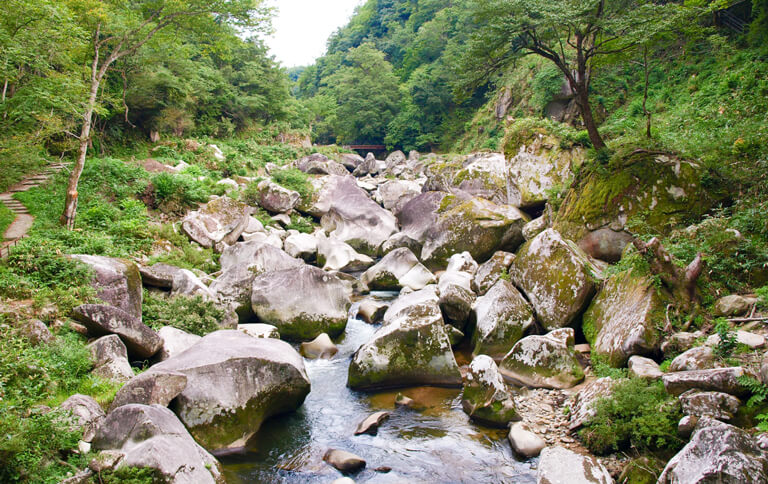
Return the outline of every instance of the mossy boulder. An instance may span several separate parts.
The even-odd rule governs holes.
[[[224,330],[209,334],[188,350],[150,368],[149,372],[170,371],[181,373],[187,377],[187,386],[172,403],[171,407],[197,441],[207,449],[212,451],[243,446],[259,429],[264,420],[272,416],[293,411],[301,405],[310,390],[310,383],[301,356],[289,344],[273,338],[255,338],[237,330]]]
[[[348,371],[348,386],[353,389],[370,390],[421,385],[448,386],[461,386],[461,377],[433,290],[425,290],[423,295],[415,293],[411,295],[412,304],[392,306],[385,316],[383,326],[375,333],[370,341],[359,348],[354,355]]]
[[[507,164],[504,155],[500,153],[478,153],[469,155],[463,163],[461,169],[456,172],[452,179],[452,186],[470,195],[483,198],[499,204],[507,204],[507,185],[506,168]]]
[[[436,281],[432,273],[421,264],[413,253],[407,248],[398,248],[388,253],[377,263],[366,271],[361,277],[361,281],[372,290],[399,290],[405,287],[415,290],[419,290]]]
[[[475,274],[472,285],[473,290],[479,295],[482,296],[495,285],[497,281],[508,276],[508,269],[514,261],[515,257],[513,253],[502,251],[498,251],[487,261],[479,266]]]
[[[616,161],[618,166],[601,171],[596,170],[581,178],[579,184],[568,191],[554,221],[554,227],[566,237],[575,241],[591,256],[612,262],[619,259],[624,246],[629,243],[629,233],[643,233],[664,234],[676,225],[687,220],[702,217],[722,196],[718,193],[703,188],[702,178],[705,172],[699,165],[667,155],[642,153],[633,153]]]
[[[346,287],[339,278],[320,269],[309,265],[302,265],[294,268],[270,272],[257,276],[253,282],[251,294],[252,308],[259,321],[275,326],[282,337],[290,340],[309,341],[324,333],[332,337],[338,337],[345,329],[351,304]]]
[[[514,252],[524,240],[522,234],[522,227],[530,220],[528,216],[512,206],[498,205],[481,198],[473,198],[463,201],[449,194],[443,198],[437,212],[436,222],[427,230],[421,257],[422,262],[429,268],[445,268],[449,259],[453,254],[468,251],[473,259],[481,263],[486,261],[497,251],[502,250]]]
[[[141,320],[143,295],[142,286],[142,277],[138,266],[130,260],[102,256],[86,255],[73,255],[68,256],[89,266],[93,273],[91,284],[96,291],[97,297],[105,303],[116,307]]]
[[[664,320],[665,304],[660,292],[649,277],[638,275],[635,269],[609,276],[584,315],[584,333],[592,347],[592,354],[602,357],[613,367],[624,367],[631,355],[653,355],[659,351],[661,335],[657,325]]]
[[[473,359],[463,379],[464,388],[462,399],[462,408],[472,419],[487,425],[504,428],[512,421],[519,419],[512,397],[493,359],[486,355],[480,355]]]
[[[210,201],[198,210],[190,212],[184,219],[181,227],[183,232],[193,241],[206,248],[212,248],[220,253],[226,246],[234,244],[249,224],[251,209],[243,203],[224,196]]]
[[[558,232],[552,229],[547,229],[523,245],[510,269],[510,275],[515,283],[524,293],[534,309],[539,321],[545,329],[550,330],[573,325],[577,317],[586,308],[595,292],[596,282],[600,275],[599,270],[592,264],[587,255],[572,242],[563,238]]]
[[[472,309],[472,318],[475,322],[475,331],[473,335],[473,354],[478,355],[483,354],[488,355],[497,360],[503,358],[536,322],[533,312],[530,306],[520,293],[509,281],[499,280],[485,295],[478,298]]]
[[[509,353],[505,356],[500,365],[500,370],[505,379],[510,383],[537,388],[544,388],[563,389],[570,388],[583,381],[585,376],[574,349],[574,330],[570,328],[562,328],[541,336],[528,336],[518,341]]]

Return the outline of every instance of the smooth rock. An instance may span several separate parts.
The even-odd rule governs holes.
[[[57,411],[64,413],[72,429],[82,429],[82,434],[81,439],[86,442],[91,442],[96,434],[96,430],[103,421],[106,415],[102,408],[92,397],[80,394],[74,394],[58,406]]]
[[[725,421],[731,420],[738,410],[741,404],[739,399],[729,394],[718,392],[710,392],[694,390],[689,390],[678,397],[684,414],[699,417],[708,417]]]
[[[280,339],[280,335],[278,329],[272,325],[260,323],[250,323],[246,324],[238,324],[236,329],[256,338],[271,338]]]
[[[531,431],[527,424],[520,422],[516,422],[510,427],[510,431],[508,435],[508,439],[514,452],[518,455],[527,458],[537,457],[547,445],[546,441]]]
[[[189,270],[181,269],[175,274],[172,285],[171,296],[200,297],[206,301],[215,300],[214,294],[196,274]]]
[[[388,253],[377,263],[371,267],[361,276],[361,280],[372,290],[398,290],[404,287],[408,287],[414,290],[419,290],[428,285],[436,282],[434,275],[424,266],[420,263],[414,254],[407,248],[398,248]]]
[[[324,270],[329,271],[355,272],[365,270],[375,264],[373,259],[367,255],[358,253],[352,246],[334,236],[327,237],[321,232],[316,235],[318,247],[317,256],[317,262]]]
[[[258,431],[263,421],[272,416],[293,411],[301,405],[311,388],[301,356],[287,343],[271,338],[255,338],[236,330],[224,330],[208,334],[190,349],[150,368],[147,372],[172,371],[181,373],[187,376],[187,386],[175,400],[174,410],[196,440],[209,450],[220,450],[244,446],[249,439]]]
[[[161,338],[163,342],[160,350],[155,356],[160,362],[184,351],[198,342],[202,336],[191,334],[179,329],[169,326],[163,326],[157,333]]]
[[[441,275],[438,283],[439,299],[439,305],[444,317],[446,323],[453,325],[460,330],[464,330],[473,306],[476,300],[476,294],[471,290],[472,274],[467,272],[452,270],[448,270]]]
[[[379,411],[365,418],[357,427],[355,431],[355,435],[367,434],[372,435],[376,435],[379,428],[383,422],[389,418],[390,413],[385,411]]]
[[[358,311],[358,317],[369,324],[375,324],[380,322],[383,318],[389,306],[390,305],[371,299],[366,299],[360,303]]]
[[[343,473],[352,473],[362,470],[366,465],[366,461],[360,457],[356,455],[346,451],[335,449],[330,449],[323,455],[323,460]]]
[[[506,274],[508,275],[508,270],[515,259],[515,255],[511,253],[502,251],[498,251],[487,261],[479,266],[475,274],[472,287],[478,296],[482,296],[489,290]]]
[[[225,247],[234,244],[249,224],[250,209],[244,204],[225,196],[212,200],[198,210],[190,212],[184,219],[181,227],[183,232],[193,241],[205,248],[212,248],[220,253]]]
[[[257,192],[258,204],[268,212],[281,214],[292,211],[299,202],[300,194],[296,191],[287,189],[269,180],[263,180],[257,186]]]
[[[510,350],[535,324],[535,319],[532,309],[514,285],[505,280],[499,280],[485,295],[478,298],[472,308],[472,319],[476,322],[475,331],[473,335],[473,355],[486,354],[495,359],[502,359]]]
[[[599,399],[610,396],[617,381],[609,377],[602,377],[588,383],[577,393],[572,396],[571,400],[568,429],[572,432],[580,428],[589,420],[597,414],[593,404]]]
[[[310,342],[302,342],[300,348],[300,354],[305,357],[311,359],[330,359],[338,352],[338,348],[326,333],[322,333]]]
[[[186,388],[187,378],[184,374],[172,371],[151,371],[135,376],[118,391],[110,407],[110,411],[127,404],[159,405],[165,407]]]
[[[138,266],[134,263],[125,259],[120,259],[101,256],[83,255],[70,255],[71,258],[87,264],[93,271],[93,278],[91,284],[96,290],[96,296],[106,304],[114,306],[141,320],[142,314],[142,280]]]
[[[751,376],[750,372],[741,367],[723,368],[702,370],[684,371],[665,374],[662,379],[665,388],[667,392],[673,395],[679,395],[691,389],[696,389],[704,391],[714,391],[726,393],[737,396],[745,396],[749,394],[749,390],[738,381],[739,377],[746,375]]]
[[[506,380],[512,383],[537,388],[547,388],[564,389],[572,387],[584,380],[584,373],[573,349],[575,335],[573,328],[562,328],[551,332],[543,336],[527,336],[518,341],[504,358],[499,366],[502,374]]]
[[[102,336],[88,345],[94,362],[94,373],[104,378],[120,382],[127,381],[133,378],[134,374],[127,357],[127,351],[124,344],[117,335]]]
[[[80,305],[72,310],[74,319],[86,326],[90,334],[97,336],[112,334],[119,336],[132,356],[138,358],[149,358],[159,351],[162,345],[162,339],[150,328],[139,320],[117,307],[97,304]]]
[[[664,374],[657,363],[651,359],[635,355],[630,357],[628,361],[628,372],[630,377],[642,378],[648,380],[659,380]]]
[[[292,257],[305,260],[306,261],[312,261],[316,259],[318,248],[318,239],[312,235],[304,233],[299,233],[297,234],[293,234],[287,237],[284,242],[284,249],[286,253]]]
[[[719,316],[730,317],[743,315],[749,311],[755,302],[754,298],[749,298],[738,295],[728,295],[717,300],[714,305],[714,310],[715,316]]]
[[[464,389],[462,399],[462,408],[472,419],[490,426],[504,428],[512,421],[519,420],[514,401],[500,373],[496,364],[490,356],[480,355],[473,359],[463,379]]]
[[[673,372],[710,369],[716,366],[716,357],[711,347],[706,346],[692,348],[684,352],[673,359],[669,367],[669,371]]]
[[[139,266],[142,282],[144,286],[155,287],[170,290],[173,286],[173,281],[175,276],[182,268],[163,263],[158,263],[151,266]]]
[[[542,450],[538,465],[537,484],[613,484],[614,480],[608,471],[595,457],[582,455],[562,447],[548,447]]]
[[[20,332],[32,345],[44,344],[52,342],[55,338],[48,328],[45,323],[37,319],[30,319],[21,325]]]

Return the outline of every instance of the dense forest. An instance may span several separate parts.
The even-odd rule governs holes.
[[[768,482],[768,0],[364,0],[327,41],[325,54],[309,66],[282,66],[266,47],[276,10],[267,0],[6,0],[0,13],[0,290],[0,483],[104,484],[286,482],[498,482],[641,483]],[[386,148],[356,153],[355,144]]]

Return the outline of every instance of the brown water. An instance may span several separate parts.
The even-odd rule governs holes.
[[[228,483],[329,483],[343,475],[321,460],[327,448],[337,448],[355,453],[367,461],[366,469],[352,477],[358,482],[379,483],[423,482],[428,483],[531,483],[536,481],[531,462],[516,461],[506,439],[506,430],[488,429],[471,423],[460,407],[460,389],[420,387],[369,394],[352,391],[346,387],[347,370],[352,354],[373,335],[377,328],[351,317],[344,336],[338,341],[339,353],[331,360],[306,361],[307,371],[313,387],[302,407],[295,413],[267,420],[245,454],[221,458]],[[377,435],[353,436],[357,424],[370,414],[380,410],[391,411],[391,416],[380,428]],[[399,392],[413,398],[419,406],[418,410],[395,408],[394,399]],[[373,471],[383,466],[392,468],[388,473]],[[358,305],[354,305],[350,314],[356,315]],[[392,295],[380,294],[383,299]]]

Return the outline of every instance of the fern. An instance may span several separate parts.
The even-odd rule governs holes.
[[[748,408],[753,408],[760,404],[768,401],[768,385],[764,384],[755,378],[747,375],[743,375],[738,378],[739,383],[749,390],[751,396],[746,404]],[[768,427],[768,414],[763,414],[757,417],[760,420]]]

